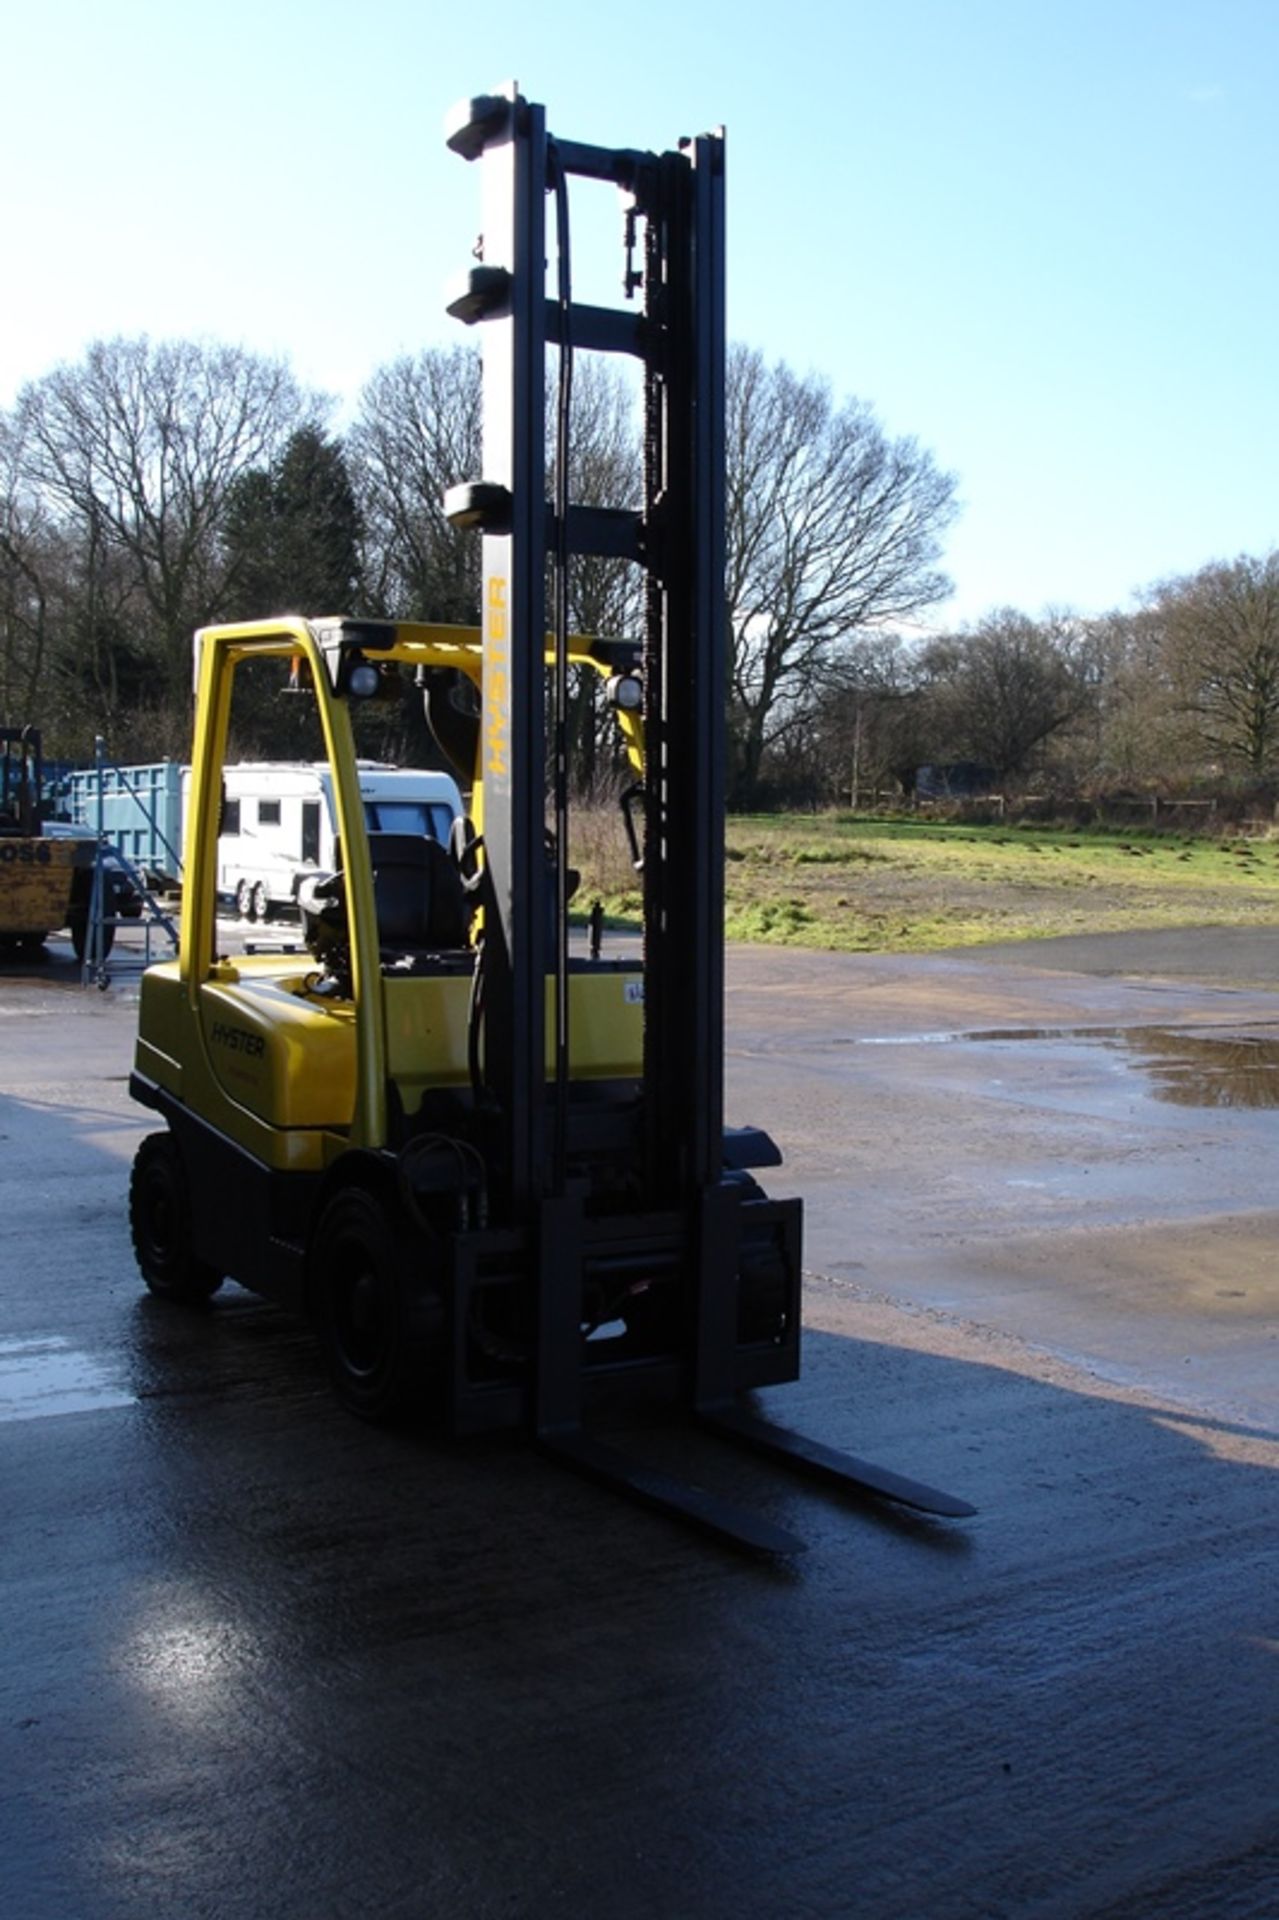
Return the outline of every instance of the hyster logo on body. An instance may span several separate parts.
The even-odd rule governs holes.
[[[487,581],[483,702],[484,718],[485,772],[494,779],[503,783],[510,778],[510,732],[509,623],[506,579],[493,575]]]
[[[264,1037],[249,1031],[228,1026],[220,1022],[215,1022],[212,1029],[211,1041],[233,1052],[254,1057],[263,1056],[265,1049]]]

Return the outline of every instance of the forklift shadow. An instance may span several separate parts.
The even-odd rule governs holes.
[[[314,1334],[299,1318],[228,1281],[211,1301],[180,1306],[144,1294],[134,1306],[129,1340],[132,1392],[151,1418],[164,1424],[167,1448],[183,1441],[198,1449],[202,1427],[214,1426],[220,1448],[229,1429],[251,1431],[260,1469],[277,1448],[280,1474],[287,1480],[302,1429],[308,1451],[333,1446],[347,1458],[376,1460],[376,1474],[413,1488],[428,1474],[439,1492],[454,1479],[475,1490],[483,1483],[483,1506],[517,1533],[525,1504],[549,1520],[561,1501],[566,1515],[579,1510],[645,1524],[628,1502],[611,1502],[597,1488],[576,1488],[573,1477],[555,1469],[555,1447],[545,1450],[517,1430],[451,1438],[441,1432],[428,1404],[420,1419],[384,1429],[357,1421],[333,1400]],[[622,1445],[641,1475],[687,1479],[713,1499],[756,1509],[771,1522],[803,1505],[872,1515],[874,1523],[941,1554],[964,1554],[969,1546],[963,1530],[855,1488],[802,1490],[785,1473],[704,1431],[677,1405],[629,1397],[594,1408],[586,1431],[611,1446]],[[785,1426],[793,1392],[789,1386],[743,1396],[742,1406]],[[858,1343],[840,1339],[843,1379],[857,1378]],[[923,1379],[913,1379],[911,1397],[925,1405],[934,1391]],[[784,1557],[763,1551],[761,1560],[780,1568]],[[658,1522],[677,1539],[685,1531],[668,1520]]]
[[[76,960],[69,941],[50,940],[43,943],[15,950],[0,946],[0,979],[15,979],[31,986],[80,984],[81,966]]]
[[[1015,1515],[1030,1486],[1041,1492],[1087,1473],[1094,1425],[1141,1427],[1152,1460],[1170,1444],[1248,1467],[1279,1446],[1277,1434],[1152,1403],[1081,1374],[1068,1390],[1035,1379],[1033,1358],[1009,1339],[1002,1363],[991,1365],[989,1330],[944,1329],[945,1351],[928,1350],[929,1333],[903,1311],[898,1342],[884,1339],[880,1305],[873,1338],[814,1326],[805,1330],[805,1370],[799,1382],[752,1395],[747,1403],[773,1422],[798,1425],[828,1444],[942,1481],[976,1504],[978,1519],[940,1520],[864,1491],[799,1485],[776,1466],[721,1443],[671,1406],[649,1403],[601,1408],[589,1431],[623,1446],[642,1474],[679,1476],[719,1500],[756,1511],[767,1525],[797,1530],[805,1544],[830,1546],[839,1530],[865,1541],[868,1531],[940,1561],[966,1562]],[[563,1472],[517,1432],[447,1439],[423,1422],[390,1430],[364,1425],[334,1404],[312,1333],[294,1317],[231,1284],[205,1307],[179,1308],[144,1296],[135,1307],[130,1339],[134,1392],[163,1441],[160,1457],[198,1456],[212,1438],[224,1463],[237,1461],[285,1498],[301,1461],[339,1460],[342,1480],[357,1485],[360,1533],[385,1520],[388,1545],[404,1516],[419,1510],[424,1497],[446,1534],[491,1531],[494,1576],[508,1551],[514,1581],[525,1549],[570,1559],[588,1530],[592,1554],[622,1549],[628,1535],[696,1555],[707,1550],[667,1516],[654,1519]],[[1027,1439],[1045,1405],[1072,1409],[1072,1446],[1044,1465]],[[765,1552],[759,1563],[778,1570],[787,1561]]]

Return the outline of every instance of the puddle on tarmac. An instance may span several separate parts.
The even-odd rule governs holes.
[[[1243,1034],[1204,1035],[1153,1027],[1123,1029],[1033,1029],[971,1033],[962,1037],[975,1042],[1022,1040],[1096,1042],[1124,1053],[1148,1078],[1154,1099],[1197,1108],[1279,1108],[1279,1039]]]
[[[0,1423],[114,1408],[132,1404],[135,1396],[121,1389],[111,1371],[98,1360],[57,1336],[0,1339]]]
[[[1161,1101],[1199,1108],[1279,1108],[1279,1039],[1255,1035],[1190,1033],[1157,1027],[1057,1027],[1049,1028],[1018,1028],[892,1036],[865,1043],[911,1045],[1020,1043],[1096,1044],[1127,1055],[1133,1065],[1146,1075],[1152,1096]]]
[[[1279,1108],[1279,1042],[1248,1036],[1206,1038],[1156,1031],[1146,1036],[1130,1035],[1126,1043],[1151,1080],[1155,1097],[1172,1103],[1200,1107]]]

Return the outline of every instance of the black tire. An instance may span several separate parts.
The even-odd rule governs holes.
[[[80,915],[74,915],[69,924],[74,953],[78,963],[83,964],[89,945],[89,929],[87,917]],[[110,954],[113,947],[116,929],[113,925],[104,924],[102,931],[102,944],[101,959],[105,960]]]
[[[249,920],[252,916],[252,888],[247,880],[243,879],[238,884],[235,891],[235,906],[238,917],[243,920]]]
[[[396,1424],[426,1408],[431,1315],[419,1274],[412,1273],[406,1228],[392,1202],[384,1203],[364,1188],[352,1186],[335,1193],[320,1214],[312,1246],[309,1295],[333,1388],[346,1409],[375,1424]]]
[[[194,1253],[191,1243],[190,1208],[185,1173],[173,1135],[166,1132],[153,1134],[143,1140],[134,1159],[130,1183],[129,1208],[132,1241],[138,1264],[148,1289],[161,1298],[188,1304],[206,1301],[221,1286],[223,1276]]]
[[[270,902],[267,890],[263,882],[257,882],[252,889],[250,917],[261,923],[265,923],[269,917],[270,907]]]

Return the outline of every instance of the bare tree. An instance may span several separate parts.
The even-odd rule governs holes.
[[[480,540],[474,533],[458,533],[443,518],[444,491],[455,482],[482,477],[480,355],[468,345],[402,358],[375,372],[362,393],[358,418],[346,446],[365,534],[364,577],[374,608],[391,616],[473,625],[479,618]],[[634,507],[638,496],[640,465],[632,396],[622,375],[594,356],[581,354],[574,360],[569,489],[575,503]],[[569,619],[575,631],[615,635],[635,630],[639,597],[634,567],[614,559],[574,555],[569,572]],[[595,675],[572,675],[570,722],[577,775],[589,787],[597,765],[603,728]],[[547,451],[554,460],[554,380],[547,395]]]
[[[1011,607],[990,613],[974,628],[933,641],[923,650],[922,663],[931,681],[931,698],[940,713],[940,737],[947,740],[950,756],[978,761],[1002,779],[1024,771],[1036,749],[1085,711],[1093,694],[1082,656],[1083,628],[1066,614],[1046,614],[1039,622]]]
[[[116,733],[124,710],[155,675],[145,647],[145,609],[139,617],[136,595],[119,552],[110,549],[95,518],[85,530],[57,521],[29,483],[24,439],[15,419],[0,419],[0,709],[8,722],[39,721],[48,750],[71,757],[91,754],[95,732]]]
[[[913,439],[890,440],[867,405],[854,399],[835,405],[828,383],[814,375],[799,377],[783,364],[768,366],[760,353],[738,346],[730,350],[727,380],[727,582],[730,611],[730,711],[734,799],[748,805],[756,793],[764,755],[789,732],[807,724],[825,672],[857,636],[907,619],[946,596],[950,584],[936,568],[943,534],[955,515],[955,483]]]
[[[0,416],[0,721],[18,725],[37,718],[46,676],[54,582],[54,536],[23,482],[20,437],[13,422]]]
[[[620,369],[595,354],[576,354],[573,374],[569,486],[570,499],[578,505],[636,509],[642,495],[642,469],[638,422],[638,397]],[[570,617],[577,631],[603,635],[637,634],[643,613],[637,573],[629,563],[605,557],[578,555],[570,564]],[[554,457],[554,383],[548,397],[548,445]],[[553,489],[548,475],[548,498]]]
[[[1115,611],[1086,623],[1084,648],[1096,695],[1088,726],[1078,729],[1078,741],[1084,760],[1081,775],[1107,785],[1166,785],[1170,778],[1193,774],[1202,755],[1192,719],[1185,711],[1174,683],[1164,621],[1152,607],[1131,611]]]
[[[1165,582],[1149,595],[1148,611],[1162,626],[1171,673],[1186,711],[1194,717],[1204,747],[1221,762],[1254,779],[1279,771],[1279,549],[1260,557],[1242,556],[1233,561],[1213,563],[1190,577]]]
[[[636,509],[642,496],[642,465],[638,423],[638,396],[618,367],[596,355],[578,354],[574,362],[569,470],[569,497],[577,505]],[[575,555],[570,559],[568,604],[570,627],[577,632],[605,637],[638,637],[642,631],[643,596],[640,570],[631,562],[603,556]],[[618,771],[619,738],[614,716],[604,706],[598,674],[582,668],[571,673],[569,724],[574,778],[581,792],[592,793],[598,782],[611,780]],[[554,425],[548,416],[548,447],[554,448]],[[554,413],[553,381],[547,415]]]
[[[218,536],[229,490],[245,468],[268,463],[303,419],[320,417],[324,404],[300,391],[286,364],[230,347],[174,342],[154,344],[144,338],[93,343],[80,365],[60,367],[24,388],[15,411],[23,441],[25,477],[34,497],[67,537],[85,553],[121,563],[136,594],[135,616],[146,631],[136,635],[154,648],[176,689],[186,677],[190,634],[196,626],[218,615],[226,592],[230,559]]]
[[[479,539],[455,531],[443,517],[444,490],[456,482],[480,478],[481,384],[479,354],[470,346],[432,348],[377,369],[361,393],[358,417],[346,444],[354,486],[366,528],[365,581],[375,610],[400,618],[472,624],[478,617],[480,549]]]
[[[890,632],[873,633],[842,653],[837,669],[825,677],[824,691],[805,735],[820,771],[821,792],[824,796],[849,794],[854,806],[861,790],[912,789],[918,766],[937,756],[939,717],[929,672],[919,647]]]

